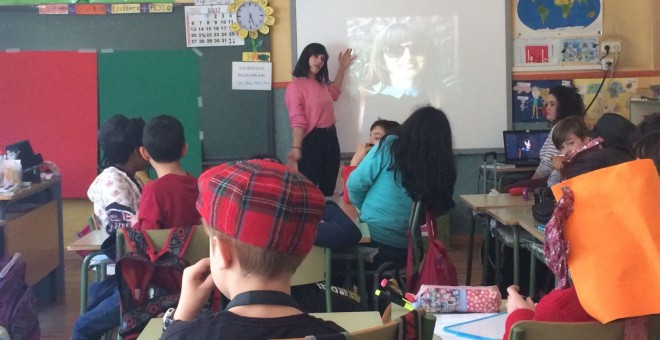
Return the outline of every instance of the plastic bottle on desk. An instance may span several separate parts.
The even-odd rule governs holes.
[[[0,340],[10,340],[10,337],[7,331],[4,327],[0,326]]]

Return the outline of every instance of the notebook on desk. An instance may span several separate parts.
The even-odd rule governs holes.
[[[505,324],[508,314],[504,313],[498,313],[486,316],[481,316],[473,320],[458,323],[444,327],[443,330],[448,333],[462,339],[495,340],[500,340],[504,334],[505,328]]]
[[[548,130],[508,130],[503,132],[505,155],[505,159],[504,163],[508,164],[512,164],[516,166],[537,166],[540,162],[540,151],[550,131]]]

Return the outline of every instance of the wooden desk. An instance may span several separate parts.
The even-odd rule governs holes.
[[[57,176],[49,180],[33,184],[26,188],[20,189],[12,195],[0,195],[0,255],[10,255],[16,252],[21,252],[21,259],[27,263],[26,283],[34,286],[34,290],[40,302],[53,301],[58,296],[64,294],[63,239],[63,232],[61,188],[61,182]]]
[[[534,199],[526,200],[521,195],[517,196],[513,196],[509,194],[500,194],[496,196],[488,194],[470,194],[466,195],[460,195],[459,197],[469,208],[475,212],[479,212],[489,208],[495,208],[517,206],[532,206],[534,203]]]
[[[89,233],[78,239],[72,243],[67,246],[67,251],[95,251],[100,250],[103,243],[109,235],[103,230],[94,230]]]
[[[537,226],[542,223],[535,220],[532,215],[531,206],[526,206],[522,207],[517,207],[491,208],[484,210],[487,214],[495,219],[501,224],[505,226],[511,226],[513,234],[513,245],[514,275],[514,284],[519,285],[519,270],[520,256],[519,252],[520,244],[520,235],[518,231],[518,225],[542,243],[544,242],[544,233],[538,230]],[[497,276],[496,277],[496,281],[498,281]]]
[[[492,208],[486,209],[486,213],[494,218],[503,225],[515,226],[516,225],[521,227],[541,242],[544,242],[544,232],[538,230],[537,226],[542,223],[535,220],[531,211],[531,207],[507,207],[503,208]]]
[[[489,164],[485,166],[483,163],[480,167],[480,171],[483,176],[483,187],[485,192],[489,191],[488,190],[487,183],[491,180],[493,184],[493,188],[499,191],[501,190],[501,183],[504,178],[508,175],[516,173],[535,173],[537,166],[518,167],[514,167],[498,168],[493,166],[493,164]],[[492,180],[488,178],[491,173]]]
[[[310,313],[314,316],[325,320],[334,322],[343,328],[350,332],[366,329],[376,326],[382,325],[381,317],[378,311],[368,311],[364,312],[348,312],[326,313]],[[152,318],[139,336],[137,340],[154,340],[159,339],[162,334],[162,318]]]
[[[87,308],[87,303],[88,297],[87,293],[89,284],[88,272],[95,257],[103,254],[100,252],[103,242],[107,239],[108,235],[104,230],[94,230],[66,246],[68,251],[89,251],[91,252],[84,257],[81,267],[80,282],[80,314],[83,315]],[[101,274],[96,279],[105,278],[106,274],[105,270],[107,264],[103,263],[99,267]]]
[[[489,208],[494,208],[518,206],[531,206],[534,204],[534,200],[526,200],[521,196],[513,196],[509,194],[500,194],[496,196],[488,194],[470,194],[468,195],[460,195],[459,197],[473,212],[471,222],[471,226],[469,240],[467,267],[466,285],[470,285],[471,281],[472,264],[474,248],[474,237],[476,226],[474,215],[477,214],[482,213]],[[488,254],[488,243],[487,241],[484,253]],[[487,271],[484,267],[483,274],[484,280]],[[485,235],[487,239],[487,230]]]

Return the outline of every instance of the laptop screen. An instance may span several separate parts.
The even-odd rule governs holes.
[[[503,131],[505,154],[505,162],[510,164],[529,165],[535,165],[540,163],[540,151],[544,142],[547,138],[550,131],[548,130],[510,130],[508,131]]]

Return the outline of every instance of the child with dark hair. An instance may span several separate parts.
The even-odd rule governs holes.
[[[577,116],[572,116],[564,119],[557,123],[553,129],[551,137],[554,145],[559,152],[559,154],[553,158],[553,165],[556,170],[560,170],[562,162],[566,154],[571,152],[575,152],[583,148],[591,139],[589,136],[589,130],[582,118]]]
[[[554,145],[559,150],[560,154],[564,155],[568,152],[574,152],[584,147],[589,140],[589,130],[582,118],[577,116],[573,116],[564,119],[556,124],[553,130],[552,139]]]
[[[456,176],[456,171],[452,147],[453,143],[449,121],[444,112],[430,105],[416,109],[397,131],[397,135],[391,135],[383,139],[376,148],[372,148],[361,163],[351,174],[347,182],[347,189],[350,200],[360,212],[360,222],[367,223],[372,239],[371,246],[380,249],[371,264],[374,268],[385,262],[393,262],[401,267],[405,266],[407,256],[408,240],[407,234],[409,218],[414,200],[422,202],[425,208],[441,216],[455,205],[452,198]]]
[[[122,115],[115,115],[103,124],[99,130],[98,140],[102,153],[101,165],[103,169],[90,186],[87,193],[94,206],[94,214],[103,229],[110,233],[118,228],[132,224],[131,217],[135,215],[137,211],[141,195],[142,184],[135,178],[135,174],[139,171],[145,170],[149,164],[139,153],[139,149],[142,145],[142,135],[145,122],[140,118],[134,118],[130,119]]]
[[[398,122],[379,118],[371,125],[369,141],[359,145],[350,162],[349,165],[342,167],[343,190],[343,201],[350,204],[350,202],[346,188],[346,183],[350,174],[359,164],[373,146],[379,143],[381,139],[390,134],[395,134],[400,125]]]
[[[632,136],[635,130],[635,125],[627,119],[616,113],[604,113],[597,121],[591,132],[591,137],[595,138],[600,137],[603,139],[603,147],[608,148],[614,148],[627,153],[632,154]]]
[[[204,219],[210,240],[210,256],[185,269],[180,300],[177,308],[165,314],[163,339],[259,339],[290,338],[337,333],[344,331],[338,325],[307,315],[291,296],[291,277],[313,247],[317,226],[325,209],[323,193],[305,177],[281,164],[267,160],[250,160],[223,164],[204,172],[199,179],[200,196],[196,207]],[[216,288],[231,301],[221,313],[198,315],[202,307]]]
[[[548,178],[542,182],[550,186],[558,183],[560,179],[558,171],[554,170],[553,159],[560,151],[553,145],[552,138],[554,126],[567,117],[575,116],[584,119],[585,114],[585,108],[581,97],[576,88],[559,85],[551,89],[544,104],[544,109],[545,117],[553,127],[548,137],[542,146],[540,152],[540,163],[532,177],[533,183],[529,183],[519,186],[526,186],[535,187],[539,186],[539,181]]]
[[[660,232],[656,224],[660,217],[660,195],[660,178],[650,160],[634,160],[626,153],[613,148],[599,148],[602,139],[598,138],[576,153],[568,154],[561,171],[566,180],[553,188],[554,196],[560,198],[552,218],[546,227],[544,250],[547,263],[558,279],[558,288],[546,295],[535,305],[531,299],[522,297],[518,292],[518,286],[510,286],[507,307],[509,313],[503,339],[508,339],[509,330],[516,321],[527,320],[559,322],[583,322],[596,320],[604,323],[625,318],[624,339],[646,339],[647,325],[644,315],[660,314],[660,294],[649,288],[660,286],[660,268],[659,264]]]
[[[174,228],[199,224],[200,216],[195,207],[195,203],[199,194],[196,179],[181,168],[180,159],[187,153],[187,146],[182,125],[176,118],[162,114],[150,120],[144,128],[143,142],[144,146],[140,148],[141,155],[148,160],[158,175],[158,179],[150,182],[144,188],[138,214],[138,222],[133,226],[140,230]]]
[[[660,113],[654,113],[645,116],[644,118],[637,127],[634,135],[633,152],[636,157],[641,159],[646,158],[653,160],[660,175]]]
[[[119,228],[130,226],[134,221],[141,196],[141,184],[135,177],[136,172],[144,170],[150,165],[139,153],[139,149],[142,145],[143,128],[145,124],[142,118],[134,118],[130,119],[122,115],[115,115],[103,124],[99,130],[98,140],[103,156],[100,164],[105,168],[96,178],[88,190],[88,197],[93,202],[94,214],[105,231],[110,234]],[[109,278],[93,285],[90,289],[87,310],[75,323],[72,332],[72,339],[98,339],[106,332],[119,325],[119,297],[114,275]]]

